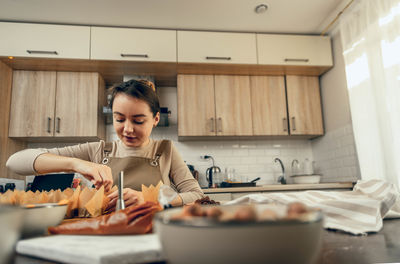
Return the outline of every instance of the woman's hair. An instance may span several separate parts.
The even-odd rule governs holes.
[[[114,99],[117,94],[122,93],[144,101],[148,104],[153,114],[154,118],[159,111],[160,113],[160,108],[159,99],[155,91],[154,84],[146,80],[130,80],[117,85],[110,88],[111,99],[109,103],[110,108],[112,109]]]

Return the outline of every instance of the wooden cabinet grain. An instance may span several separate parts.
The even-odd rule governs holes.
[[[105,103],[104,86],[104,81],[98,73],[54,72],[28,71],[14,71],[13,78],[12,94],[10,116],[9,137],[25,139],[44,139],[57,137],[63,139],[71,138],[77,140],[92,140],[105,138],[105,124],[101,109]]]

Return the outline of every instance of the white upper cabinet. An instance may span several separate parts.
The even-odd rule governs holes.
[[[279,65],[298,65],[321,66],[333,66],[332,57],[331,44],[330,37],[324,36],[314,36],[292,35],[264,34],[257,34],[258,64]]]
[[[1,22],[0,25],[0,34],[3,38],[0,42],[0,56],[40,57],[47,58],[62,58],[85,59],[89,59],[90,39],[90,27],[82,26],[51,25],[45,24],[13,23]]]
[[[256,39],[256,34],[248,33],[233,33],[211,32],[187,31],[178,31],[178,62],[199,63],[217,63],[248,64],[257,64]]]
[[[91,29],[91,59],[106,60],[120,60],[143,61],[176,62],[176,30],[170,30],[136,29],[128,28],[93,27]]]

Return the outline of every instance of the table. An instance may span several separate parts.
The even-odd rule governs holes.
[[[349,263],[354,264],[377,263],[400,263],[400,219],[392,219],[390,220],[384,220],[383,228],[379,233],[370,234],[367,236],[354,236],[338,231],[324,230],[323,237],[323,244],[321,252],[316,264],[326,264]],[[13,264],[53,264],[55,262],[28,257],[27,256],[15,255]]]

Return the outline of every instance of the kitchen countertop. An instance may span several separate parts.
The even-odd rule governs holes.
[[[324,230],[323,237],[323,245],[320,255],[316,264],[326,264],[349,263],[355,264],[376,263],[387,263],[400,262],[400,240],[398,239],[400,236],[400,219],[393,219],[389,220],[384,220],[383,228],[380,232],[366,236],[354,236],[346,233]],[[55,262],[19,255],[14,256],[14,263],[19,264],[25,264],[29,263],[44,264],[57,263]],[[158,262],[162,264],[166,262]]]
[[[334,189],[346,189],[351,190],[355,184],[351,182],[342,182],[340,183],[329,183],[307,184],[282,184],[266,185],[251,187],[245,187],[223,188],[208,188],[202,189],[205,194],[214,193],[225,193],[246,192],[257,192],[280,191],[288,191],[307,190],[311,190]]]

